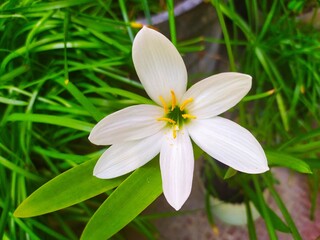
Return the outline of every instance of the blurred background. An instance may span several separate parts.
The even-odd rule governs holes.
[[[320,238],[319,181],[320,155],[320,3],[316,0],[246,0],[242,1],[160,0],[75,0],[55,1],[5,0],[0,2],[0,235],[1,239],[80,239],[93,239],[88,236],[95,231],[99,232],[94,239],[231,239],[296,239],[315,240]],[[92,127],[105,116],[125,107],[148,102],[147,96],[135,73],[131,56],[132,41],[135,35],[144,24],[166,35],[181,53],[187,66],[190,85],[206,77],[220,72],[235,71],[250,74],[253,78],[252,90],[239,104],[224,115],[248,129],[259,141],[265,149],[271,171],[259,176],[243,175],[218,164],[206,154],[198,152],[192,193],[182,210],[177,213],[170,208],[162,196],[155,170],[150,171],[156,180],[152,198],[141,198],[138,205],[132,200],[144,187],[131,189],[126,183],[133,180],[132,175],[117,179],[116,182],[96,181],[91,174],[93,165],[106,148],[92,145],[87,138]],[[241,225],[231,225],[222,220],[216,210],[224,203],[214,204],[213,198],[231,204],[231,211],[234,204],[243,205],[246,222]],[[17,207],[31,194],[39,188],[40,198],[25,207],[36,217],[19,218],[13,215]],[[61,175],[65,170],[82,168],[85,173],[75,170],[74,176],[70,174]],[[56,187],[48,186],[44,195],[45,183],[55,178]],[[50,210],[36,213],[37,203],[44,209],[51,206]],[[80,197],[71,194],[75,189],[84,196]],[[98,189],[89,193],[82,187],[87,183],[87,189]],[[158,170],[157,159],[150,164]],[[223,209],[221,215],[228,216],[228,210]],[[230,186],[231,194],[224,194]],[[144,183],[142,173],[138,180]],[[258,212],[256,221],[253,212]],[[104,213],[103,218],[96,213]],[[107,212],[105,206],[113,211]],[[66,175],[72,180],[65,180]],[[123,205],[128,208],[117,207]]]

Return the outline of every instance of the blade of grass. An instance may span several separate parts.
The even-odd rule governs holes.
[[[211,3],[215,6],[220,24],[223,34],[225,42],[228,55],[229,58],[230,70],[234,72],[236,71],[236,67],[235,63],[232,49],[230,41],[229,33],[224,20],[223,14],[220,7],[220,0],[211,0]]]
[[[257,240],[257,238],[254,222],[252,217],[252,213],[250,205],[248,200],[246,198],[245,202],[246,210],[247,220],[247,224],[249,236],[250,240]]]
[[[146,20],[147,20],[147,24],[150,25],[152,25],[152,21],[149,7],[147,0],[141,0],[141,4],[142,4]]]
[[[60,79],[56,81],[62,86],[66,88],[72,95],[83,107],[97,122],[103,118],[104,116],[104,114],[99,111],[90,101],[76,86],[75,84],[74,84],[70,81],[66,81],[62,79]]]
[[[269,165],[274,166],[280,166],[290,168],[298,172],[303,173],[311,174],[312,172],[308,164],[302,160],[289,154],[283,152],[273,151],[268,150],[266,153]]]
[[[285,205],[279,195],[276,191],[273,185],[272,180],[271,173],[267,171],[266,175],[262,175],[264,181],[267,185],[269,190],[278,206],[281,212],[291,231],[293,239],[298,240],[302,240],[302,238],[290,214],[285,206]]]
[[[56,1],[44,3],[40,3],[32,5],[27,7],[14,8],[4,11],[7,12],[21,12],[19,11],[25,12],[23,11],[30,12],[45,12],[49,10],[57,9],[61,9],[78,5],[84,4],[92,1],[90,0],[69,0],[67,1]]]
[[[168,15],[169,25],[171,40],[171,41],[173,44],[173,45],[177,46],[177,40],[176,31],[175,20],[174,5],[174,1],[172,0],[166,0],[167,6]]]
[[[268,212],[266,203],[263,197],[263,193],[262,192],[258,181],[255,175],[252,178],[255,189],[257,191],[258,201],[263,217],[265,221],[270,240],[276,240],[278,239],[273,225]]]
[[[19,174],[20,174],[25,177],[36,181],[41,181],[43,180],[42,177],[39,176],[35,174],[31,173],[28,171],[22,168],[5,158],[1,156],[0,157],[0,165],[1,165]]]
[[[119,0],[119,4],[121,11],[124,21],[127,25],[127,27],[126,25],[127,31],[129,35],[131,42],[133,42],[134,36],[132,31],[131,26],[127,12],[125,2],[124,0]]]
[[[5,120],[10,121],[29,121],[34,122],[51,124],[59,126],[67,127],[78,130],[89,132],[91,131],[94,125],[90,123],[84,122],[79,120],[71,119],[67,117],[56,116],[41,114],[29,114],[17,113],[13,113]]]
[[[18,225],[21,229],[25,230],[26,233],[31,239],[36,240],[41,240],[41,238],[36,235],[33,230],[34,229],[29,228],[22,220],[17,218],[13,218],[14,220]]]
[[[2,74],[2,76],[0,76],[0,82],[3,82],[0,84],[3,84],[8,81],[10,81],[25,73],[30,70],[30,67],[27,65],[23,65],[21,66],[16,68],[8,73]]]

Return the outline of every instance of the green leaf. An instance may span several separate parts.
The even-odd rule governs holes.
[[[276,93],[276,98],[278,106],[278,107],[283,124],[286,131],[289,131],[289,123],[288,116],[287,112],[286,107],[281,94],[279,92],[277,95]]]
[[[41,3],[36,4],[32,4],[31,6],[13,9],[13,10],[18,11],[25,10],[29,12],[37,12],[46,11],[50,10],[57,9],[65,8],[79,5],[84,4],[91,1],[92,0],[70,0],[66,1],[56,1]]]
[[[100,207],[89,221],[81,237],[82,240],[90,240],[88,239],[103,240],[108,239],[120,230],[131,221],[156,199],[162,192],[161,177],[158,159],[156,159],[138,169],[125,180],[108,198]]]
[[[304,160],[311,168],[320,169],[320,158],[306,158],[308,159],[304,159]]]
[[[286,222],[287,223],[291,233],[294,240],[302,240],[302,238],[290,214],[284,203],[279,195],[275,189],[273,184],[271,172],[267,172],[266,175],[262,175],[263,179],[264,177],[264,181],[268,186],[268,188],[271,193],[273,198],[277,204]]]
[[[290,229],[289,228],[275,212],[268,206],[267,207],[267,211],[270,213],[268,213],[272,222],[273,222],[273,226],[274,226],[276,230],[286,233],[290,233]]]
[[[275,89],[271,89],[271,90],[258,94],[252,95],[247,96],[242,99],[243,102],[252,101],[262,99],[270,96],[274,94],[275,93]]]
[[[0,166],[3,166],[9,169],[13,172],[20,174],[25,177],[37,181],[41,181],[42,179],[41,177],[33,173],[32,173],[17,165],[11,161],[7,159],[0,156]]]
[[[224,176],[224,180],[228,179],[232,177],[237,174],[237,170],[236,170],[232,168],[230,166]]]
[[[269,208],[265,200],[263,195],[262,190],[257,177],[255,176],[252,177],[254,186],[257,193],[257,206],[261,215],[263,216],[269,236],[270,239],[273,240],[273,239],[276,240],[277,238],[277,236],[275,230],[275,226],[270,215]]]
[[[31,217],[40,215],[59,210],[83,201],[116,187],[123,181],[125,177],[121,177],[107,180],[98,179],[92,175],[94,166],[97,160],[90,160],[59,175],[42,186],[21,203],[14,213],[14,217]]]
[[[67,80],[60,79],[56,81],[68,90],[73,96],[84,108],[97,122],[103,118],[104,116],[90,101],[71,81]]]
[[[15,69],[9,72],[4,74],[1,76],[0,77],[0,82],[2,82],[2,84],[7,81],[10,81],[16,78],[21,75],[30,70],[30,67],[27,65],[23,65],[19,67],[18,67]]]
[[[255,226],[254,221],[252,215],[252,211],[248,200],[246,198],[245,203],[246,208],[247,222],[247,226],[249,237],[250,240],[257,240],[257,238]]]
[[[268,160],[269,165],[276,166],[280,166],[290,168],[294,170],[302,173],[306,173],[311,174],[312,172],[308,164],[306,163],[302,160],[298,158],[292,156],[286,153],[273,151],[266,151],[266,155]]]
[[[36,114],[12,113],[7,119],[7,121],[27,121],[43,123],[51,124],[61,126],[67,127],[71,128],[88,132],[90,132],[93,127],[93,124],[73,119],[66,117],[50,115],[42,114]]]
[[[278,230],[282,232],[289,233],[290,231],[289,227],[285,224],[277,214],[267,205],[265,206],[267,214],[269,217],[275,229]],[[259,198],[258,194],[253,191],[252,188],[247,185],[243,185],[243,187],[246,193],[246,195],[248,195],[250,200],[254,205],[261,215],[263,215],[261,207],[259,203]]]
[[[286,148],[286,151],[294,153],[303,153],[301,154],[308,152],[310,154],[312,152],[318,153],[320,146],[320,141],[311,141],[313,142],[306,143],[295,145],[296,146]]]

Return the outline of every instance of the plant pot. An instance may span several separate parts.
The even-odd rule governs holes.
[[[225,223],[232,225],[239,225],[239,226],[248,224],[247,223],[247,216],[245,203],[231,203],[224,201],[221,200],[212,196],[210,196],[211,211],[214,216],[218,218]],[[252,217],[254,221],[260,217],[259,213],[254,206],[252,202],[249,202],[250,207],[251,211]]]
[[[203,166],[201,172],[201,185],[208,196],[208,200],[210,204],[210,210],[214,217],[216,217],[225,223],[232,225],[247,225],[247,214],[245,200],[246,197],[243,190],[242,184],[245,182],[251,187],[253,187],[248,175],[243,173],[237,173],[232,177],[228,179],[223,178],[229,167],[215,160],[210,159],[211,162],[209,167],[207,161],[203,161]],[[248,203],[251,211],[252,219],[254,220],[258,219],[260,215],[253,203],[249,200]],[[263,193],[267,195],[267,192]]]

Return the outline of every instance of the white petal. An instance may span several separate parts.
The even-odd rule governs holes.
[[[252,80],[251,76],[245,74],[228,72],[229,73],[221,73],[207,78],[197,83],[190,88],[185,94],[182,99],[183,101],[189,98],[193,98],[195,100],[187,105],[187,112],[195,116],[199,119],[208,118],[219,115],[235,105],[247,94],[251,87]]]
[[[117,177],[123,175],[132,171],[142,166],[156,156],[160,151],[162,141],[163,137],[163,132],[158,132],[158,133],[143,139],[121,143],[122,144],[115,144],[108,148],[102,155],[95,166],[94,171],[94,175],[99,178],[108,179]]]
[[[159,100],[159,96],[162,96],[167,103],[171,103],[171,97],[170,90],[174,90],[178,101],[179,101],[186,90],[187,82],[187,73],[185,65],[179,53],[172,43],[163,35],[156,31],[146,27],[143,27],[138,33],[134,39],[132,52],[134,65],[139,78],[150,98],[160,105],[161,105],[161,101]]]
[[[215,118],[208,119],[194,120],[187,126],[191,137],[196,144],[202,149],[214,158],[227,165],[239,171],[247,173],[262,173],[269,170],[265,154],[261,146],[255,138],[249,131],[237,124],[227,119],[219,117],[213,117]]]
[[[163,192],[167,200],[171,206],[177,210],[179,210],[190,195],[192,184],[194,165],[194,159],[192,146],[190,138],[185,128],[177,132],[177,137],[174,139],[171,131],[166,135],[161,148],[160,157],[160,165],[162,177]]]
[[[139,105],[128,107],[109,115],[103,119],[99,122],[95,126],[92,130],[89,136],[89,140],[93,143],[97,145],[110,145],[116,143],[127,141],[135,140],[147,137],[156,133],[167,124],[163,121],[159,121],[156,119],[163,116],[163,109],[157,106],[142,104],[144,105]]]

